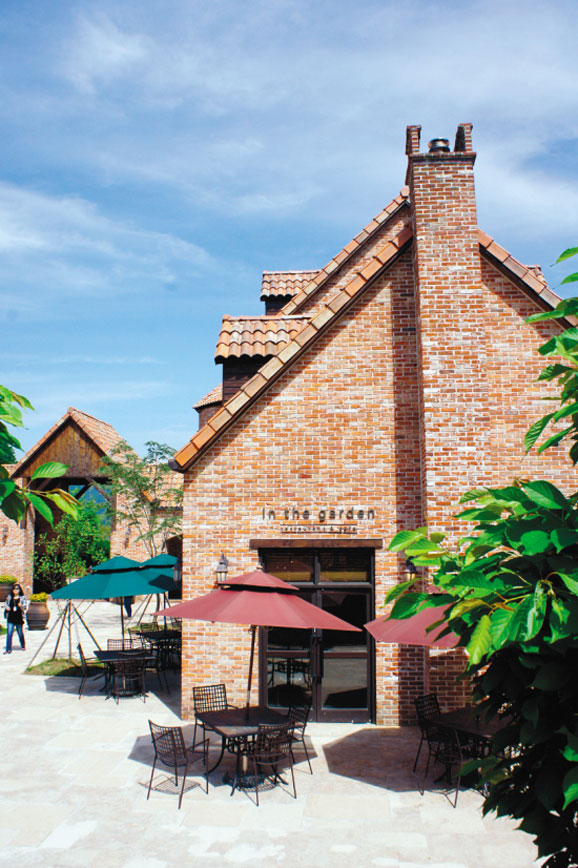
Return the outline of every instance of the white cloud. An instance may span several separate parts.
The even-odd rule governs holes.
[[[63,72],[82,93],[94,94],[99,86],[111,84],[118,78],[138,70],[147,59],[149,40],[141,34],[134,34],[122,32],[107,15],[97,11],[93,17],[80,16],[74,40],[69,43],[67,58],[63,65]]]

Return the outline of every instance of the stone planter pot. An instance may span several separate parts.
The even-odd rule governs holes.
[[[7,598],[9,594],[13,587],[13,583],[0,583],[0,603],[3,603]]]
[[[50,617],[50,612],[47,603],[44,601],[31,601],[28,605],[26,616],[29,631],[30,630],[38,630],[45,629],[46,626]]]

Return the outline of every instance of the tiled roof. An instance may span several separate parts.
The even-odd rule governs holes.
[[[363,291],[385,267],[393,263],[412,238],[412,230],[408,226],[394,238],[382,245],[371,259],[326,306],[322,308],[288,344],[275,355],[231,398],[208,421],[174,457],[173,468],[185,471],[241,413],[300,355],[304,352],[331,323],[348,309]]]
[[[292,340],[305,326],[310,319],[306,317],[295,317],[275,315],[252,317],[234,317],[225,315],[217,344],[215,359],[219,361],[230,358],[251,357],[264,357],[275,355]]]
[[[369,237],[375,233],[380,227],[385,222],[404,205],[408,203],[409,189],[407,186],[401,189],[400,194],[396,197],[339,252],[331,261],[312,278],[311,282],[304,286],[298,293],[283,306],[282,311],[283,315],[294,314],[309,297],[324,285],[325,281],[353,255]]]
[[[220,383],[194,405],[194,409],[199,410],[205,407],[222,402],[222,383]]]
[[[549,305],[554,307],[560,302],[560,297],[549,288],[541,269],[537,266],[528,266],[524,265],[514,258],[485,232],[478,230],[478,235],[480,246],[492,259],[519,279],[528,288],[538,295]]]
[[[100,451],[104,454],[123,439],[113,427],[107,423],[73,407],[69,407],[64,416],[43,435],[40,439],[21,459],[13,468],[11,475],[15,477],[22,473],[25,467],[42,449],[45,444],[70,420],[74,421],[95,444]]]
[[[263,300],[272,297],[294,296],[308,285],[316,276],[317,276],[318,271],[290,271],[286,272],[276,271],[263,271],[262,286],[260,299]]]

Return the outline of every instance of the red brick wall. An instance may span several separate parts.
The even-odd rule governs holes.
[[[24,527],[0,514],[0,574],[14,575],[19,578],[27,595],[31,593],[32,589],[34,524],[29,512],[25,527]]]
[[[199,462],[185,477],[184,551],[184,598],[203,594],[213,585],[215,565],[222,550],[227,554],[233,574],[255,567],[256,553],[249,551],[249,538],[279,537],[279,526],[263,520],[261,510],[289,505],[300,508],[347,505],[376,511],[375,519],[360,524],[360,536],[390,539],[401,527],[414,526],[419,520],[415,353],[411,257],[406,254],[332,329],[285,374]],[[190,622],[185,624],[183,684],[183,712],[191,713],[191,685],[224,679],[231,688],[234,702],[243,702],[250,638],[243,628]],[[412,659],[411,674],[399,680],[391,657],[398,654],[396,646],[378,645],[377,672],[379,720],[397,723],[401,705],[409,706],[412,700],[404,695],[411,681],[423,683],[423,652],[408,652]],[[376,598],[381,605],[386,587],[397,581],[401,559],[382,550],[376,550]]]

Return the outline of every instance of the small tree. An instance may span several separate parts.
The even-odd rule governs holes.
[[[33,506],[52,526],[54,518],[52,510],[54,506],[73,517],[77,515],[77,501],[69,492],[59,489],[52,489],[47,491],[25,489],[10,478],[10,473],[6,465],[17,461],[15,450],[22,450],[20,442],[9,430],[7,426],[23,428],[22,409],[34,410],[29,400],[5,387],[0,385],[0,510],[9,518],[17,522],[24,518],[28,505]],[[59,478],[66,472],[67,466],[58,462],[49,462],[37,468],[32,475],[32,480],[39,480]]]
[[[40,534],[36,541],[34,556],[34,577],[36,590],[50,592],[63,585],[67,579],[84,575],[92,567],[108,559],[110,551],[110,524],[103,518],[102,511],[94,502],[81,500],[79,504],[79,511],[76,520],[65,514],[56,525],[53,532]]]
[[[176,451],[167,445],[152,441],[146,442],[147,452],[143,459],[123,440],[109,451],[103,460],[100,472],[109,478],[112,498],[109,507],[110,516],[115,521],[122,520],[137,531],[136,539],[143,542],[151,558],[163,550],[169,537],[180,534],[182,526],[182,485],[175,485],[174,474],[167,461]]]

